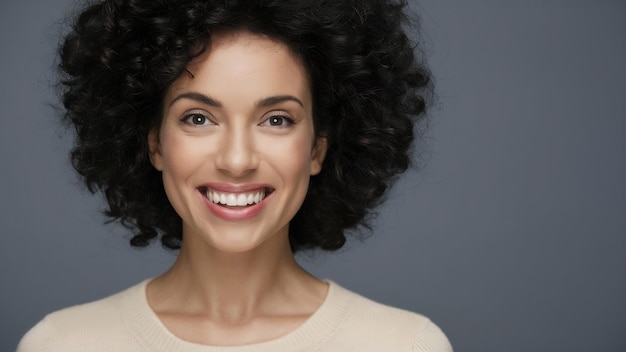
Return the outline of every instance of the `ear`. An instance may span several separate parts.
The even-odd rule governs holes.
[[[163,165],[163,159],[160,144],[158,130],[153,128],[148,135],[148,148],[149,158],[151,163],[157,170],[162,171]]]
[[[328,146],[327,139],[326,137],[318,137],[313,147],[311,156],[310,175],[317,175],[322,169],[323,162],[325,158]]]

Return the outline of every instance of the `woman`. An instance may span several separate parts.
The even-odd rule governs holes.
[[[102,191],[108,203],[106,214],[135,232],[130,244],[144,247],[159,235],[164,246],[180,250],[175,264],[165,273],[103,300],[61,310],[46,317],[22,339],[18,351],[451,351],[445,335],[424,316],[374,303],[330,281],[319,280],[302,269],[293,258],[297,250],[319,248],[335,251],[345,243],[344,230],[366,224],[366,216],[379,201],[395,176],[407,168],[415,120],[423,115],[430,88],[428,71],[417,61],[403,28],[405,4],[382,0],[306,1],[111,0],[90,5],[78,17],[60,49],[65,116],[78,133],[71,160],[91,191]]]

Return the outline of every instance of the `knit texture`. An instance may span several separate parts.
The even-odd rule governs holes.
[[[288,351],[343,351],[374,352],[387,351],[451,352],[452,348],[446,337],[438,327],[427,318],[421,315],[377,303],[352,292],[329,280],[328,294],[321,306],[305,323],[290,333],[275,340],[242,346],[208,346],[191,343],[180,339],[167,330],[149,306],[146,296],[147,280],[126,290],[101,300],[60,310],[47,316],[24,336],[18,347],[17,352],[109,352],[113,351],[214,352],[265,352]]]

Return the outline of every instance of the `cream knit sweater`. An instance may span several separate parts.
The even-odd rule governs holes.
[[[446,337],[438,327],[424,316],[376,303],[345,289],[333,282],[329,282],[329,291],[322,305],[305,323],[292,332],[278,339],[250,345],[231,347],[206,346],[187,342],[176,337],[165,328],[148,304],[145,291],[149,279],[139,284],[107,298],[87,304],[67,308],[48,315],[24,336],[18,347],[18,352],[133,352],[137,351],[190,352],[250,352],[305,351],[356,351],[360,352],[377,351],[393,352],[408,351],[426,351],[449,352],[453,350]]]

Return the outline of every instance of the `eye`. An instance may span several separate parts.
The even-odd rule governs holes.
[[[208,117],[201,113],[197,112],[192,112],[184,115],[181,120],[186,123],[195,126],[201,126],[213,124],[211,120]]]
[[[272,115],[269,117],[260,124],[262,126],[266,126],[282,128],[291,126],[294,123],[292,119],[286,116],[280,115]]]

